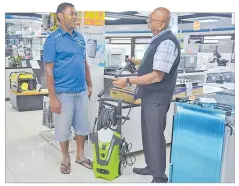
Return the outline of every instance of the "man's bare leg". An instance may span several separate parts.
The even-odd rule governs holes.
[[[66,173],[68,173],[72,170],[68,169],[66,171],[66,166],[69,166],[70,162],[69,149],[69,140],[65,141],[67,142],[60,142],[60,146],[62,151],[63,159],[62,163],[65,164],[61,166],[61,170]]]
[[[82,165],[88,168],[92,168],[91,162],[88,162],[90,161],[86,159],[84,155],[84,150],[85,136],[82,136],[76,135],[77,151],[77,155],[76,160],[77,162],[81,162]]]

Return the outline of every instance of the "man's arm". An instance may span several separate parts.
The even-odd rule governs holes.
[[[89,65],[87,61],[87,57],[86,42],[86,38],[83,34],[83,38],[85,45],[85,50],[84,54],[85,64],[85,72],[86,82],[89,90],[89,86],[91,90],[92,88],[92,82],[91,78],[90,69]]]
[[[86,81],[88,88],[88,97],[90,100],[92,93],[92,82],[91,77],[90,70],[87,60],[85,60],[85,67],[86,75],[85,73],[86,77]]]
[[[85,60],[85,75],[87,86],[89,100],[91,98],[92,92],[92,82],[91,78],[90,69],[89,65],[87,61],[87,57],[86,42],[86,38],[84,35],[83,38],[85,45],[85,49],[84,56],[83,56]]]
[[[46,77],[48,92],[49,90],[50,104],[52,112],[54,112],[58,114],[61,114],[61,105],[58,99],[57,99],[55,90],[54,86],[54,82],[53,71],[54,63],[46,63],[45,66]]]
[[[47,86],[49,93],[50,99],[56,99],[56,95],[54,86],[54,82],[53,71],[54,63],[47,63],[45,64],[45,68],[46,76]]]
[[[153,72],[142,76],[131,78],[130,77],[130,82],[131,84],[140,85],[145,85],[154,83],[159,82],[163,79],[165,73],[161,71],[157,71],[155,69]]]
[[[54,63],[56,59],[55,58],[56,53],[55,48],[55,43],[54,39],[50,36],[46,39],[43,49],[43,62],[45,62],[45,70],[47,86],[49,93],[50,101],[50,105],[52,112],[54,112],[58,114],[61,114],[61,105],[58,99],[57,100],[54,84],[54,78],[53,73]]]
[[[92,87],[92,83],[90,71],[89,65],[87,61],[88,60],[85,60],[85,64],[86,78],[87,85],[88,87]]]
[[[130,83],[136,85],[145,85],[154,83],[159,82],[163,79],[165,73],[163,72],[154,70],[152,73],[149,73],[145,75],[137,77],[131,78],[129,80]],[[124,88],[126,85],[126,78],[118,78],[120,79],[116,79],[113,83],[113,85],[117,87]]]

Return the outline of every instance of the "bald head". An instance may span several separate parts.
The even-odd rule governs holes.
[[[170,16],[171,18],[170,14],[171,14],[169,10],[165,8],[161,7],[160,7],[158,8],[157,8],[152,12],[151,17],[152,18],[156,20],[159,20],[165,23],[165,27],[166,29],[169,25],[170,21]]]

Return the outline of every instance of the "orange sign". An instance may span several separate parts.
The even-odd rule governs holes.
[[[105,12],[101,11],[87,11],[89,12],[84,12],[84,25],[100,26],[104,26],[105,24]]]
[[[195,21],[193,27],[194,30],[200,30],[200,22],[199,21]]]

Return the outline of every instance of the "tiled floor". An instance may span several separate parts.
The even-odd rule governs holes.
[[[11,108],[10,102],[6,102],[6,182],[9,183],[19,182],[24,183],[29,182],[34,183],[57,182],[55,183],[64,182],[104,182],[108,182],[101,179],[96,179],[94,176],[93,171],[87,169],[78,164],[74,163],[74,159],[76,154],[75,152],[71,152],[72,168],[72,172],[68,175],[64,175],[60,173],[59,168],[61,157],[60,151],[55,146],[51,144],[38,134],[39,132],[47,129],[42,126],[42,111],[18,112]],[[131,182],[146,183],[151,181],[152,177],[150,176],[141,176],[137,175],[132,172],[133,167],[143,167],[145,166],[143,153],[139,153],[135,155],[136,157],[136,163],[131,167],[126,167],[122,176],[112,181],[115,182]],[[91,144],[86,143],[86,156],[92,159],[92,153]],[[170,147],[167,147],[167,162],[169,162]],[[166,173],[168,174],[168,163]]]

